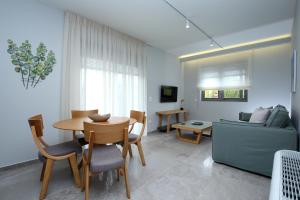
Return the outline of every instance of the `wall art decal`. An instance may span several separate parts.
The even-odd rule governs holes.
[[[29,86],[34,88],[37,84],[46,79],[47,76],[53,71],[53,67],[56,62],[55,55],[50,49],[49,53],[46,47],[43,43],[39,44],[36,50],[35,56],[32,52],[31,45],[28,40],[24,41],[19,47],[10,39],[8,41],[8,47],[7,51],[11,56],[11,61],[15,68],[14,70],[21,75],[21,80],[25,88],[28,89]]]

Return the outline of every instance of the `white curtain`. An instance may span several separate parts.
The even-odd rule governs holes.
[[[198,86],[201,90],[216,89],[230,89],[228,88],[237,89],[246,89],[251,86],[252,62],[252,50],[247,51],[217,56],[189,61],[184,62],[184,67],[197,67],[198,71]]]
[[[145,46],[143,42],[121,33],[112,29],[107,26],[99,24],[83,17],[67,12],[65,14],[64,41],[64,51],[62,77],[61,110],[61,118],[69,118],[71,109],[93,109],[98,108],[101,113],[110,113],[114,116],[128,116],[131,109],[146,111],[146,82],[145,67],[146,63]]]

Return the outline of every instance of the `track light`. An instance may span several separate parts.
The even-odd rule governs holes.
[[[186,19],[186,27],[185,25],[186,29],[188,29],[190,28],[190,24],[188,19]]]
[[[188,19],[186,15],[182,12],[169,2],[169,0],[161,0],[163,1],[171,8],[186,20],[185,28],[188,29],[190,28],[190,24],[193,25],[193,31],[195,28],[195,30],[197,29],[198,30],[209,39],[213,41],[213,44],[209,46],[213,46],[215,45],[221,48],[223,48],[217,41],[213,39],[213,37],[208,34],[205,30],[200,27],[194,22],[192,20]]]
[[[212,39],[209,46],[212,47],[214,46],[214,41]]]

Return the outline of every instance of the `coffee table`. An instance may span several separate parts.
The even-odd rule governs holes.
[[[197,120],[191,120],[180,123],[174,124],[171,126],[174,128],[176,128],[177,132],[176,138],[179,140],[195,144],[199,144],[202,136],[202,133],[205,131],[211,131],[212,129],[212,122],[209,122]],[[182,130],[185,131],[191,131],[196,137],[195,139],[182,135]],[[200,125],[198,125],[192,124],[196,122],[201,122],[204,124]]]

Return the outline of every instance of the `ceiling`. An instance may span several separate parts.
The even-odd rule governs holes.
[[[200,41],[207,40],[207,38],[191,25],[191,29],[185,29],[185,20],[162,0],[39,0],[50,5],[53,5],[61,9],[71,11],[87,17],[100,23],[108,25],[115,29],[144,41],[150,45],[167,51]],[[213,37],[223,36],[228,34],[245,30],[288,19],[294,17],[294,9],[296,0],[167,0]]]

